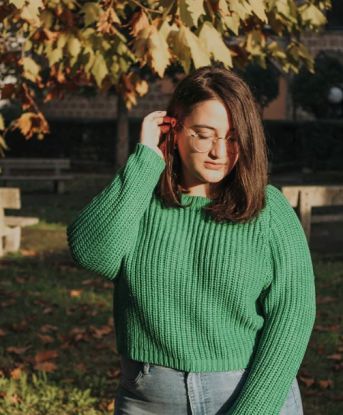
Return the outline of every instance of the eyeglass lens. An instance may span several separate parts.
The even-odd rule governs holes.
[[[202,128],[201,130],[196,130],[190,129],[192,132],[191,136],[192,136],[193,147],[200,152],[205,152],[210,150],[218,138],[222,140],[224,138],[219,138],[216,133],[209,129]],[[227,147],[229,152],[235,152],[236,149],[234,144],[231,140],[233,134],[229,134],[225,139]]]

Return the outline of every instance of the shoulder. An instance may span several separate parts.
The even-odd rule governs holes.
[[[276,202],[281,199],[285,199],[287,200],[280,189],[275,186],[271,184],[267,184],[266,188],[265,186],[265,191],[266,197],[269,201],[274,202]]]
[[[271,184],[268,184],[265,189],[266,202],[266,206],[270,213],[273,213],[273,211],[280,213],[280,210],[291,212],[295,213],[293,208],[286,197],[279,188]]]
[[[281,190],[272,185],[268,184],[266,187],[266,208],[268,212],[269,222],[269,229],[270,235],[274,235],[275,238],[281,238],[283,235],[291,240],[293,239],[298,235],[301,240],[305,240],[305,236],[303,228],[297,213]]]

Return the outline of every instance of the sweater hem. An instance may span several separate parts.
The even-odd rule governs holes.
[[[233,371],[246,370],[248,366],[249,357],[245,360],[240,360],[235,356],[230,358],[216,359],[205,359],[183,358],[172,356],[163,355],[160,351],[137,349],[132,349],[124,351],[119,348],[117,350],[119,354],[131,359],[143,362],[169,367],[178,370],[190,372],[208,372]]]

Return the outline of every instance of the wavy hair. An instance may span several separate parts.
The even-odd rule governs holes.
[[[244,223],[257,216],[260,211],[265,205],[265,190],[268,180],[268,163],[266,142],[260,113],[256,102],[248,86],[239,75],[221,65],[214,64],[201,67],[184,77],[177,85],[167,107],[167,116],[175,117],[180,124],[191,113],[196,104],[208,100],[219,100],[225,107],[232,121],[239,150],[239,157],[234,168],[221,180],[218,195],[213,201],[202,209],[217,222],[227,222]],[[156,194],[166,207],[178,207],[182,208],[189,205],[181,205],[181,193],[187,193],[180,183],[182,164],[178,149],[175,145],[175,134],[180,128],[178,124],[166,133],[161,134],[159,145],[166,161],[166,166],[155,189]]]

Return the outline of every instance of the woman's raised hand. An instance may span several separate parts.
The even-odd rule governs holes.
[[[164,159],[165,159],[162,151],[158,146],[161,134],[167,132],[170,127],[169,124],[173,117],[166,117],[167,111],[154,111],[145,116],[142,123],[141,128],[140,139],[140,143],[148,146],[155,151]]]

